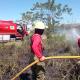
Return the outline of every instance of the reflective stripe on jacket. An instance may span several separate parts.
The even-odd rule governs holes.
[[[32,51],[34,54],[35,55],[39,58],[43,57],[42,56],[42,42],[41,44],[42,40],[41,35],[37,34],[33,34],[33,36],[31,38],[31,45]]]

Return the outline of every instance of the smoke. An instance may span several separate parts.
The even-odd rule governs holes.
[[[75,28],[73,28],[71,29],[65,33],[65,35],[66,39],[72,41],[72,42],[77,40],[77,39],[79,36],[78,30]]]
[[[68,40],[71,45],[76,45],[77,47],[78,43],[78,39],[80,38],[79,30],[77,28],[74,28],[70,29],[68,34],[65,34],[68,36],[65,36],[67,40]]]
[[[72,34],[74,38],[78,38],[79,36],[79,35],[78,31],[74,28],[72,30]]]
[[[72,28],[68,29],[64,29],[63,32],[61,29],[60,34],[65,35],[65,39],[71,43],[75,44],[77,41],[79,37],[80,39],[79,30],[76,28]]]

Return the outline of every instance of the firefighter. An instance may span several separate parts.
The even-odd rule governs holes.
[[[43,61],[45,60],[45,56],[43,54],[43,48],[42,43],[42,39],[41,35],[43,34],[44,30],[46,27],[46,25],[41,21],[37,21],[33,23],[33,25],[35,29],[35,31],[31,38],[31,48],[33,55],[32,59],[33,58],[32,62],[37,59],[41,61],[42,62],[38,63],[31,67],[32,73],[32,79],[35,80],[45,80],[45,63]]]
[[[78,42],[78,46],[80,49],[80,38],[79,36],[78,40],[77,44]]]

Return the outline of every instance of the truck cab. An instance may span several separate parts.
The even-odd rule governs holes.
[[[0,20],[0,40],[5,40],[3,41],[8,40],[14,39],[17,40],[15,39],[23,40],[24,37],[28,35],[27,28],[25,24],[21,24],[23,25],[15,23],[12,21],[10,21]]]

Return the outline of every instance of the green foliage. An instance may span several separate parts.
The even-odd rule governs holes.
[[[49,35],[47,38],[47,46],[49,49],[53,49],[54,51],[55,47],[57,49],[61,47],[63,44],[65,47],[65,36],[61,35],[63,36],[52,34],[54,35]]]
[[[22,21],[26,21],[27,22],[32,19],[33,13],[30,11],[25,12],[27,13],[22,13]]]

